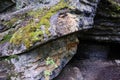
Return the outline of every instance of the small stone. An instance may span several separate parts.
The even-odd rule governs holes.
[[[40,20],[36,18],[35,20],[34,18],[34,20],[37,24]]]

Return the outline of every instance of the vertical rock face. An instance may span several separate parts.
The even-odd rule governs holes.
[[[93,27],[93,21],[99,0],[15,0],[17,1],[12,0],[16,5],[17,11],[9,13],[3,14],[4,12],[0,15],[0,60],[1,58],[0,65],[0,77],[1,79],[22,80],[47,80],[52,79],[56,76],[58,75],[61,70],[74,55],[76,52],[78,42],[76,34],[78,34],[78,31],[85,29],[88,29]]]
[[[111,42],[118,42],[119,44],[120,40],[119,34],[120,32],[120,22],[119,24],[120,20],[120,0],[101,0],[98,6],[98,7],[95,19],[94,18],[95,24],[95,25],[93,29],[86,31],[85,31],[84,35],[85,36],[81,35],[81,38],[85,37],[83,38],[87,39],[92,39],[100,41]]]

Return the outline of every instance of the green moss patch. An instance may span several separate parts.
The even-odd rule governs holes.
[[[8,34],[4,36],[2,42],[1,40],[0,44],[7,42],[11,39],[12,35],[10,34]]]
[[[28,15],[31,15],[29,16],[33,17],[30,21],[29,19],[29,24],[28,24],[25,26],[21,28],[19,28],[19,30],[13,34],[12,38],[11,38],[10,42],[16,45],[24,44],[27,48],[28,48],[34,44],[35,42],[39,41],[43,41],[44,39],[44,34],[48,34],[46,35],[50,36],[50,33],[48,29],[50,26],[50,20],[49,22],[50,17],[60,10],[69,6],[68,5],[64,0],[61,0],[59,3],[54,6],[53,6],[49,9],[46,8],[34,11],[29,12]],[[44,25],[45,27],[45,32],[40,29],[41,25]],[[36,18],[40,20],[39,22],[35,22],[34,19],[36,19]]]
[[[17,18],[12,18],[11,20],[3,22],[3,24],[10,28],[12,25],[13,27],[13,25],[17,20]]]

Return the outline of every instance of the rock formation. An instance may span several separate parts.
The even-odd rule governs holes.
[[[47,80],[52,79],[57,76],[62,69],[74,55],[76,52],[77,47],[78,43],[77,34],[80,30],[92,28],[93,22],[93,18],[94,18],[98,0],[92,1],[84,0],[78,1],[80,0],[43,0],[39,1],[35,0],[18,0],[14,1],[10,1],[15,4],[17,4],[13,6],[14,10],[11,12],[12,11],[7,11],[7,9],[11,6],[5,7],[3,6],[3,8],[2,12],[0,16],[0,55],[1,59],[0,63],[2,64],[0,69],[1,79],[8,79],[8,78],[12,80],[16,79],[17,80]],[[3,5],[3,1],[0,5]],[[6,10],[5,12],[4,9],[6,9]]]
[[[99,41],[109,42],[113,42],[118,43],[120,42],[119,32],[120,26],[120,0],[101,0],[98,6],[98,7],[94,21],[95,21],[95,24],[93,29],[87,31],[83,31],[85,32],[84,35],[81,35],[82,39],[84,37],[86,39],[91,39]]]
[[[120,21],[120,0],[101,0],[98,6],[95,18],[94,19],[94,27],[90,29],[80,31],[79,34],[79,39],[81,43],[79,44],[78,51],[77,55],[74,56],[74,60],[73,58],[62,71],[59,76],[57,76],[54,80],[92,80],[119,80],[120,78],[120,53],[120,37],[119,33]],[[82,42],[83,40],[84,44]]]
[[[120,1],[118,0],[100,0],[102,1],[96,0],[1,0],[0,3],[0,79],[5,80],[9,80],[7,79],[14,80],[50,80],[54,78],[60,73],[63,68],[72,58],[75,54],[77,49],[77,46],[79,42],[77,37],[79,36],[79,38],[84,39],[111,42],[118,42],[119,44],[120,38],[119,40],[120,14]],[[104,54],[104,49],[103,52]],[[76,67],[75,70],[77,69]]]

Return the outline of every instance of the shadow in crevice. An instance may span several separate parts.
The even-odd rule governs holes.
[[[112,60],[119,59],[120,59],[120,44],[110,44],[110,50],[108,55],[108,59]]]
[[[109,42],[111,43],[104,42],[100,42],[94,41],[90,40],[92,41],[86,40],[80,40],[80,42],[78,46],[77,53],[76,54],[71,61],[73,61],[75,59],[79,60],[90,59],[99,59],[103,60],[101,59],[106,60],[111,60],[120,59],[120,44],[119,43],[115,43]]]
[[[52,80],[116,80],[120,79],[120,66],[116,64],[114,60],[119,59],[120,59],[120,44],[116,43],[112,43],[100,42],[89,40],[91,41],[87,40],[80,40],[80,42],[78,46],[77,52],[76,54],[71,60],[63,69],[59,75],[55,78]]]

